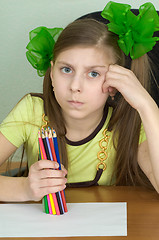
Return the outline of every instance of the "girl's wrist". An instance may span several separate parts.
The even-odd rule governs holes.
[[[21,197],[22,197],[22,201],[33,201],[32,196],[31,198],[31,193],[29,188],[28,177],[22,177],[22,183],[23,193]]]
[[[142,103],[141,107],[137,110],[141,118],[143,123],[148,120],[148,122],[152,120],[153,121],[153,115],[157,116],[155,115],[158,114],[158,107],[156,103],[150,95],[148,95],[147,98],[146,97]],[[154,117],[155,120],[157,118],[155,117]]]

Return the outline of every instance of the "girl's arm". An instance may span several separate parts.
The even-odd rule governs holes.
[[[106,79],[104,85],[104,92],[108,92],[110,88],[116,89],[122,94],[125,99],[133,108],[137,110],[141,118],[144,128],[146,134],[147,140],[141,144],[140,143],[138,158],[138,162],[141,168],[147,176],[152,183],[156,190],[159,192],[159,110],[157,105],[149,94],[143,87],[133,73],[133,72],[120,66],[116,65],[110,65],[107,73],[106,74]]]
[[[41,200],[44,195],[55,192],[63,190],[65,186],[66,181],[65,176],[67,172],[63,167],[63,171],[53,170],[59,167],[55,162],[43,160],[40,160],[32,165],[29,171],[28,177],[12,177],[0,176],[0,201],[8,202],[9,201],[13,202],[17,201],[37,201]],[[2,133],[0,133],[0,165],[8,159],[12,153],[14,153],[17,148],[12,144],[4,137]]]
[[[159,193],[159,110],[157,105],[154,101],[149,94],[148,94],[144,100],[143,98],[143,107],[139,108],[138,111],[142,120],[147,139],[147,141],[143,142],[139,148],[138,158],[138,162],[141,168],[147,176],[155,188],[158,193]]]
[[[152,170],[152,164],[150,160],[149,150],[148,143],[149,142],[145,141],[144,142],[140,144],[138,152],[138,162],[140,167],[145,174],[147,176],[151,183],[158,193],[159,193],[159,188],[156,180],[154,176],[154,174]]]
[[[23,201],[25,198],[24,194],[24,190],[25,188],[23,187],[24,183],[24,178],[17,178],[2,176],[0,176],[0,201]],[[4,163],[16,150],[17,148],[6,139],[0,131],[0,165]]]

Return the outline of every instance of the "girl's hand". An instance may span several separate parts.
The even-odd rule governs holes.
[[[120,66],[116,65],[110,65],[108,70],[106,74],[106,78],[103,87],[103,91],[106,92],[110,92],[110,96],[113,96],[115,89],[121,93],[125,99],[131,106],[137,110],[140,110],[138,109],[143,108],[145,101],[145,99],[150,98],[150,96],[148,93],[141,84],[132,71]]]
[[[67,186],[65,185],[67,181],[65,177],[66,173],[67,175],[67,171],[62,165],[62,170],[56,170],[59,166],[57,162],[52,161],[48,160],[40,160],[32,165],[30,168],[28,177],[27,178],[27,194],[29,199],[34,201],[38,201],[40,200],[46,195],[50,193],[54,193],[62,190]]]

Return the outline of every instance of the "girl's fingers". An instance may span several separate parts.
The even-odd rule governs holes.
[[[51,187],[41,188],[40,191],[40,195],[41,195],[40,199],[44,197],[44,196],[48,194],[53,193],[59,192],[65,189],[66,187],[66,185],[60,185],[62,186],[57,186]]]
[[[27,180],[28,185],[27,190],[28,188],[28,194],[32,200],[40,200],[44,195],[55,192],[60,191],[65,188],[65,187],[67,180],[65,177],[67,173],[66,169],[62,166],[62,170],[56,170],[59,168],[59,164],[56,162],[48,160],[40,160],[32,165],[29,170],[28,181]]]
[[[106,78],[108,78],[110,76],[115,79],[119,79],[120,77],[120,79],[125,78],[131,78],[135,76],[133,72],[130,70],[125,68],[118,65],[110,65],[109,68],[108,73],[107,71]]]
[[[39,171],[39,177],[40,179],[49,178],[62,178],[66,176],[66,175],[65,171],[61,170],[46,169],[42,169],[44,170]]]
[[[66,176],[68,172],[67,171],[63,165],[62,163],[61,166],[62,172],[63,170]]]
[[[55,193],[61,191],[66,188],[66,184],[62,184],[64,185],[49,186],[40,188],[33,188],[32,191],[30,198],[30,199],[34,201],[38,201],[42,199],[45,195],[52,193]]]
[[[131,73],[129,74],[133,73],[131,70],[124,67],[120,66],[116,64],[112,65],[109,65],[108,73],[109,71],[112,72],[120,74],[127,74]]]
[[[119,91],[119,90],[121,86],[121,80],[123,81],[124,77],[125,79],[127,69],[126,68],[126,72],[124,68],[117,65],[110,65],[108,71],[106,73],[105,82],[104,80],[103,87],[103,92],[105,93],[109,93],[110,96],[115,96],[116,92]]]
[[[106,74],[105,88],[108,90],[112,88],[116,89],[122,93],[126,88],[131,88],[132,91],[132,87],[134,87],[140,83],[136,77],[133,72],[123,67],[116,65],[110,65],[109,68],[108,72]]]
[[[66,178],[49,178],[47,179],[43,179],[40,183],[39,189],[40,188],[44,188],[51,187],[62,186],[66,184],[67,180]]]
[[[118,90],[129,104],[134,108],[139,111],[142,107],[143,109],[143,100],[144,102],[148,95],[148,94],[144,87],[142,85],[139,81],[135,75],[132,71],[120,66],[116,65],[110,65],[109,68],[108,72],[106,74],[105,83],[104,81],[104,86],[107,92],[111,91],[112,88],[114,88]],[[111,94],[110,92],[110,96],[112,96]]]
[[[59,164],[57,162],[48,160],[39,160],[38,162],[34,163],[31,167],[31,169],[35,171],[39,171],[43,169],[57,169],[59,168]]]
[[[113,72],[109,71],[106,76],[106,81],[105,83],[109,86],[107,87],[117,88],[117,89],[121,87],[121,84],[124,84],[128,81],[126,80],[130,77],[127,77],[127,75],[121,74],[120,72],[120,74],[116,72]]]
[[[117,92],[117,89],[113,87],[108,87],[108,92],[111,97],[115,96]]]

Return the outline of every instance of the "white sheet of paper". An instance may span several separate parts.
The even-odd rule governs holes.
[[[64,214],[59,216],[55,215],[50,215],[43,212],[42,204],[0,204],[0,237],[57,237],[80,236],[127,236],[127,203],[101,203],[67,203],[68,212]]]

